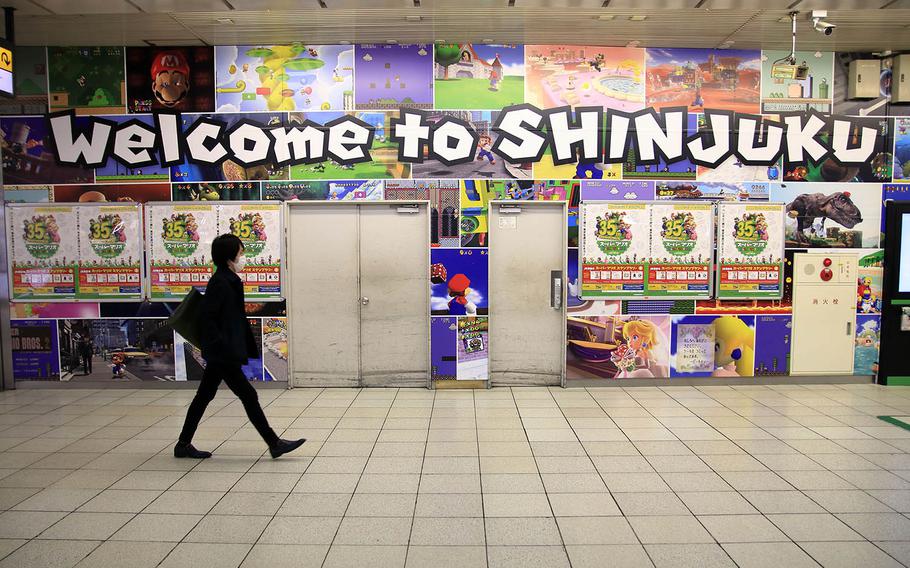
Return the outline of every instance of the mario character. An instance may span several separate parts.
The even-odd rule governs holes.
[[[735,316],[721,316],[713,322],[715,337],[715,370],[711,376],[750,376],[754,374],[754,331],[742,320]]]
[[[496,163],[496,162],[491,150],[492,148],[492,140],[490,136],[486,135],[481,135],[479,138],[477,160],[487,159],[491,165]]]
[[[477,306],[466,298],[470,290],[470,281],[466,275],[458,273],[451,278],[448,283],[448,295],[453,298],[448,303],[449,315],[476,315]]]
[[[123,378],[125,375],[124,355],[120,353],[116,353],[111,356],[112,368],[112,372],[113,378]]]
[[[190,88],[189,79],[190,69],[186,59],[180,51],[165,51],[158,54],[153,61],[151,69],[152,90],[157,100],[166,107],[175,107],[185,98]]]
[[[605,63],[605,57],[603,53],[598,53],[593,60],[588,63],[598,72],[602,72],[602,67]]]

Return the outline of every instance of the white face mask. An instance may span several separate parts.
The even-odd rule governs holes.
[[[233,269],[235,273],[239,273],[244,269],[246,262],[246,257],[241,252],[236,260],[233,261]]]

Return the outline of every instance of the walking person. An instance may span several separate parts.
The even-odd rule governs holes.
[[[81,359],[84,375],[88,375],[92,373],[93,344],[90,338],[86,336],[82,338],[79,344],[79,352]]]
[[[306,440],[283,440],[273,431],[259,403],[256,391],[245,376],[241,367],[248,362],[249,357],[259,357],[259,350],[244,311],[244,296],[243,283],[237,274],[243,270],[245,263],[242,241],[233,234],[223,234],[212,241],[211,254],[216,270],[208,282],[201,304],[200,340],[202,353],[206,366],[199,388],[188,410],[184,425],[174,450],[175,457],[203,459],[212,456],[210,452],[198,450],[190,443],[207,406],[214,397],[222,379],[240,400],[250,421],[268,446],[271,457],[276,458],[301,446]]]

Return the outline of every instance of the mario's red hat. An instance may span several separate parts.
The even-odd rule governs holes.
[[[465,275],[461,273],[454,275],[449,281],[448,286],[449,290],[455,293],[459,293],[463,294],[470,285],[470,279]]]
[[[153,80],[160,74],[164,72],[171,72],[176,71],[181,73],[185,76],[189,75],[190,69],[186,59],[182,53],[178,51],[165,51],[158,54],[153,61],[151,68],[151,76]]]

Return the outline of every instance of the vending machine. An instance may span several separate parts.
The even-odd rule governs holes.
[[[857,272],[857,254],[836,254],[799,253],[794,255],[793,275],[791,375],[849,375],[853,373],[855,337],[855,312]]]
[[[880,383],[891,385],[910,385],[910,303],[910,202],[899,202],[888,200],[885,209],[885,237],[882,245],[884,252],[883,297],[878,379]]]

